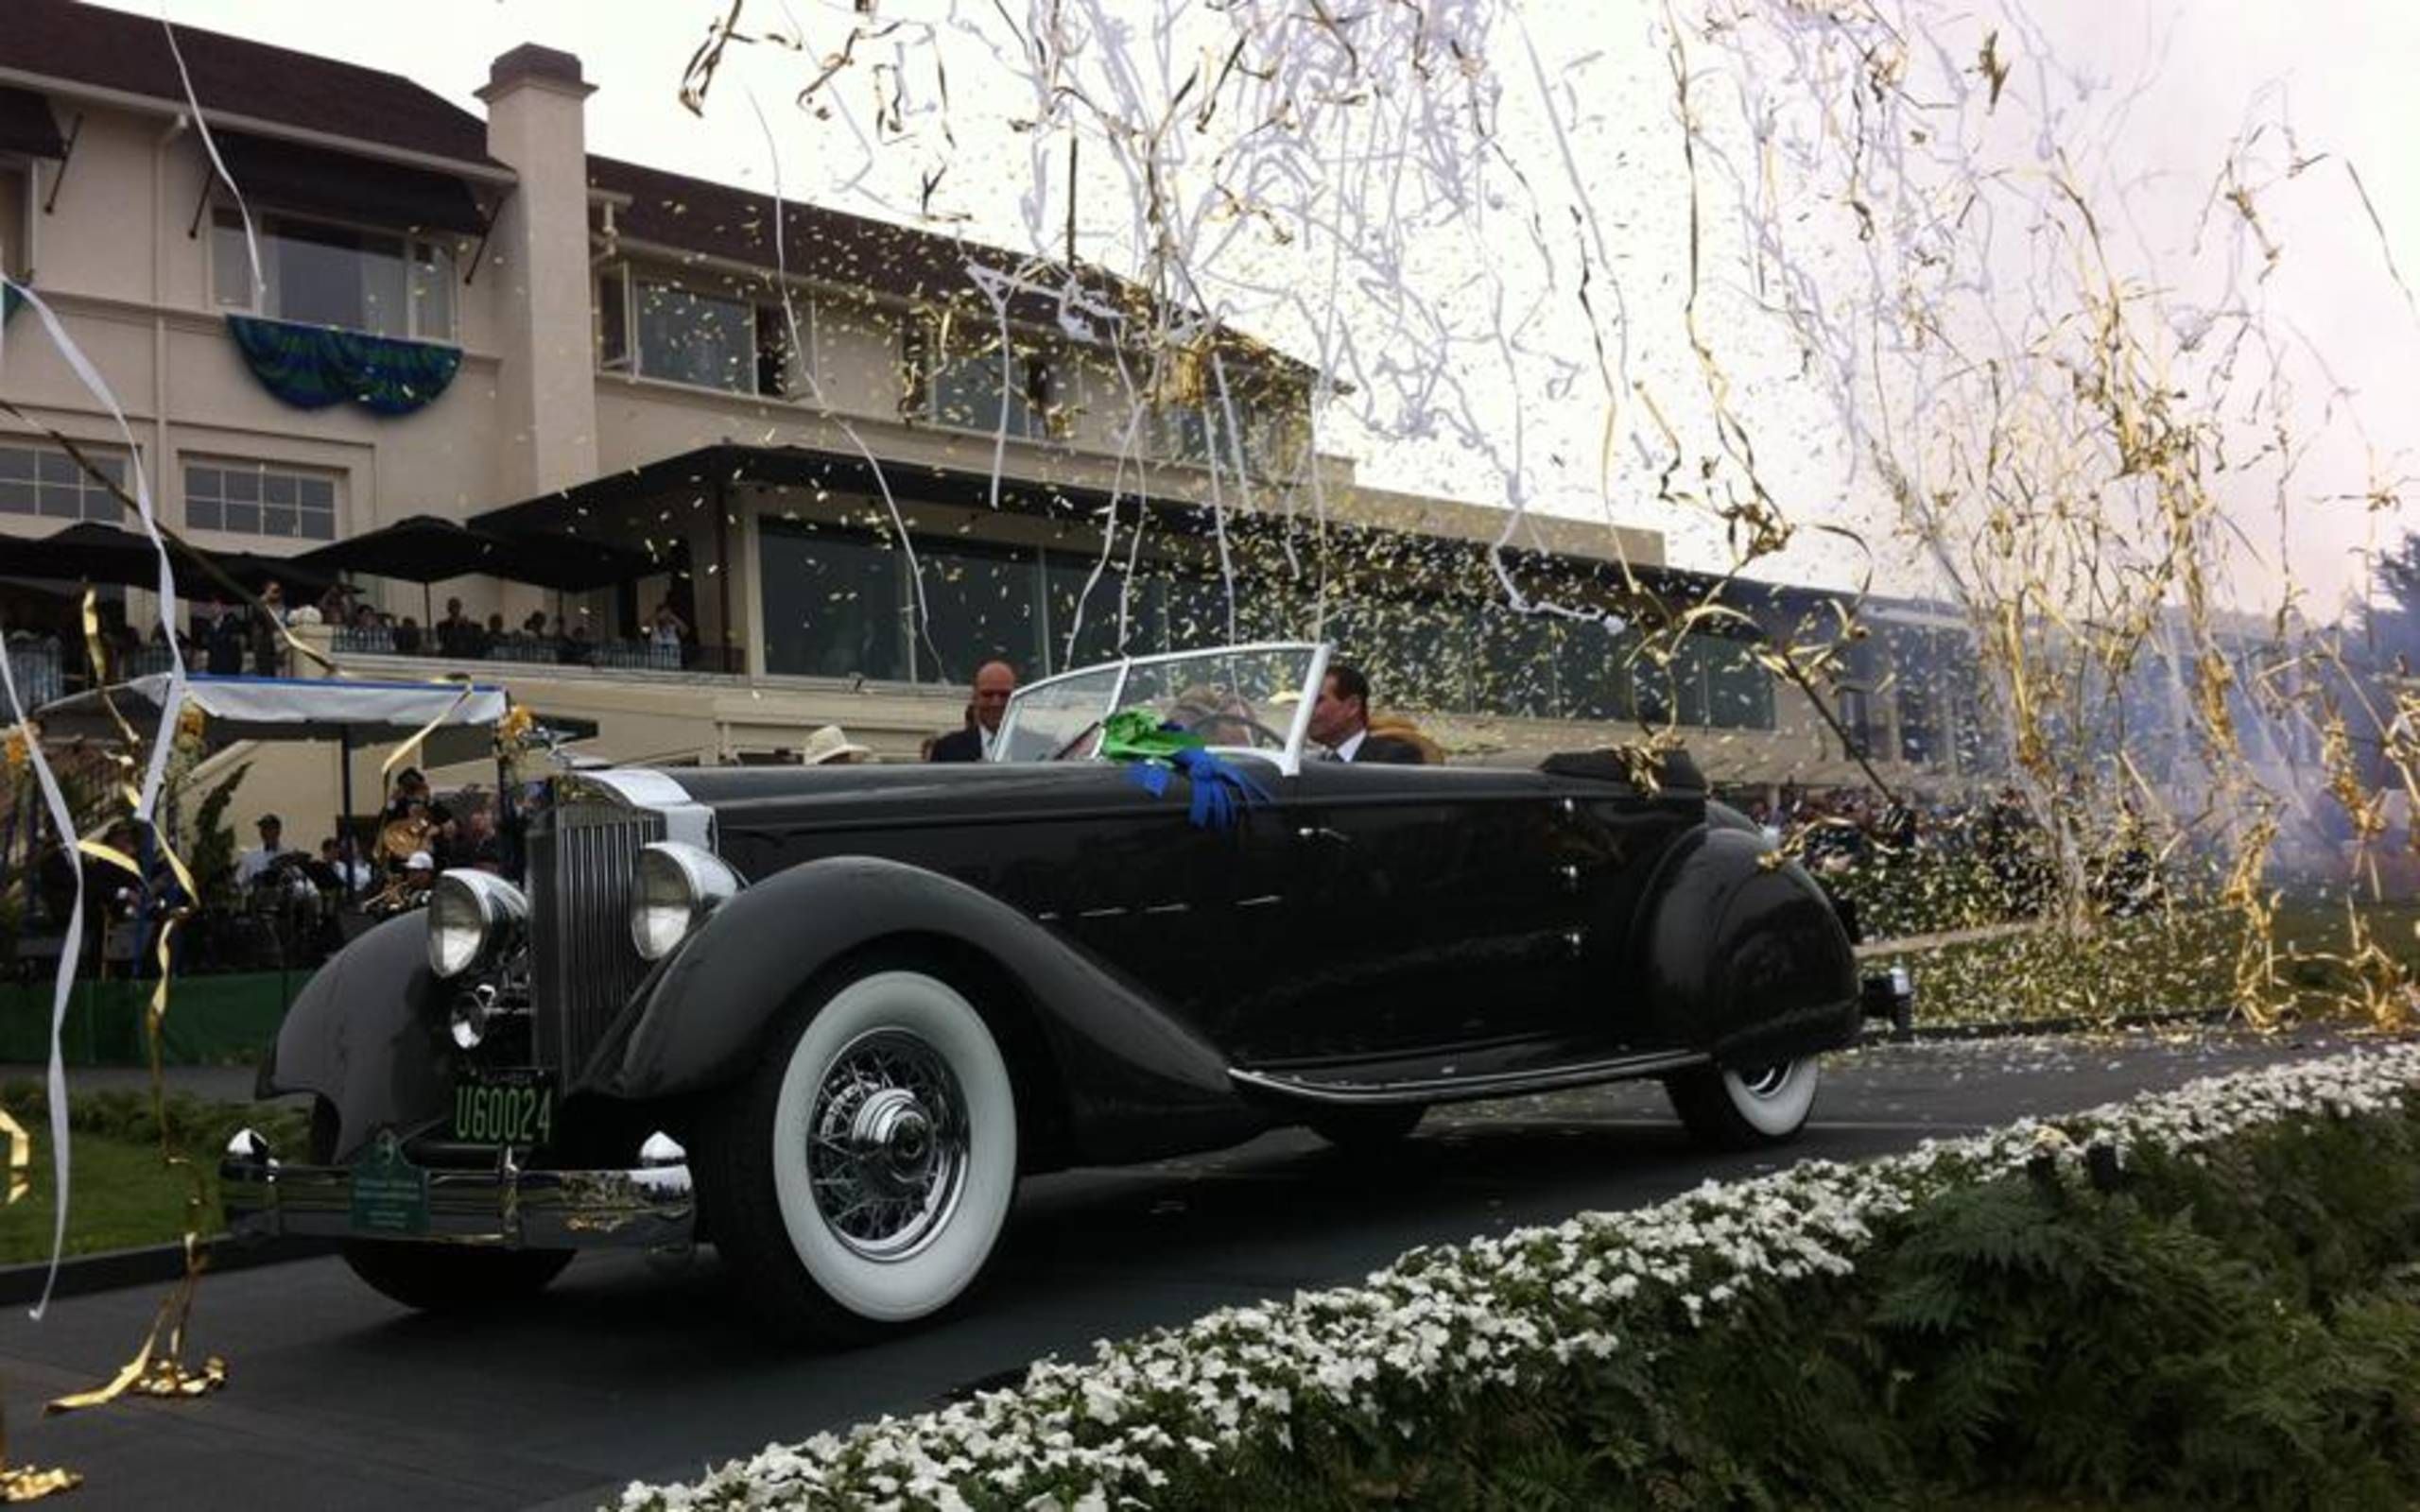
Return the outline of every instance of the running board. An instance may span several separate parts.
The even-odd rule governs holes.
[[[1297,1104],[1329,1107],[1451,1103],[1545,1091],[1667,1074],[1706,1064],[1711,1058],[1702,1051],[1679,1051],[1633,1055],[1591,1061],[1457,1076],[1444,1075],[1378,1081],[1355,1081],[1340,1074],[1349,1067],[1312,1074],[1229,1068],[1228,1075],[1238,1088]]]

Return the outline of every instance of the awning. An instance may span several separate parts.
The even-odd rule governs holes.
[[[211,733],[233,739],[277,741],[334,740],[343,733],[358,746],[403,740],[436,723],[424,747],[424,765],[446,765],[477,758],[492,748],[493,726],[507,712],[507,695],[499,685],[354,681],[329,679],[191,676],[186,682],[187,699],[209,717]],[[78,734],[107,737],[117,734],[99,692],[86,692],[47,704],[35,713],[46,738]],[[156,674],[113,686],[106,694],[141,737],[148,739],[167,693],[169,675]]]
[[[46,98],[43,94],[14,87],[0,86],[0,150],[18,152],[39,159],[64,160],[66,148]]]
[[[488,225],[465,180],[452,175],[278,140],[222,130],[214,135],[230,174],[246,199],[387,227],[448,231],[469,235],[484,234]]]

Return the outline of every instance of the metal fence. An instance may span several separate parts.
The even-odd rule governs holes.
[[[514,633],[490,639],[480,659],[491,662],[528,664],[591,665],[605,669],[679,672],[693,662],[706,660],[683,646],[658,644],[647,639],[597,642]],[[333,638],[333,650],[338,654],[438,656],[433,638],[424,631],[417,646],[399,647],[393,627],[338,627]]]
[[[24,641],[10,643],[7,648],[9,675],[22,704],[27,711],[60,697],[64,690],[61,649],[56,641]]]

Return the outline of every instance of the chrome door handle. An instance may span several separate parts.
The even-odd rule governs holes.
[[[1332,828],[1322,827],[1304,826],[1297,828],[1295,833],[1298,840],[1308,841],[1319,839],[1330,840],[1341,844],[1350,844],[1350,836]]]

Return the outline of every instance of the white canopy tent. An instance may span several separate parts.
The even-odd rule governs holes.
[[[233,739],[273,741],[337,741],[342,820],[353,811],[351,754],[355,746],[399,742],[425,730],[418,763],[438,767],[475,760],[493,751],[493,729],[510,707],[505,690],[498,685],[233,677],[189,676],[184,684],[186,701],[205,713],[214,734]],[[80,735],[107,739],[120,732],[110,707],[147,744],[169,696],[170,675],[157,674],[54,701],[34,712],[46,739]]]
[[[215,732],[233,739],[274,740],[338,739],[360,744],[399,741],[427,728],[425,765],[443,765],[476,758],[491,747],[490,731],[508,711],[507,693],[498,685],[192,676],[185,682],[186,698],[210,719]],[[117,731],[104,700],[144,737],[156,727],[171,678],[159,673],[51,702],[34,714],[47,735],[114,735]]]

